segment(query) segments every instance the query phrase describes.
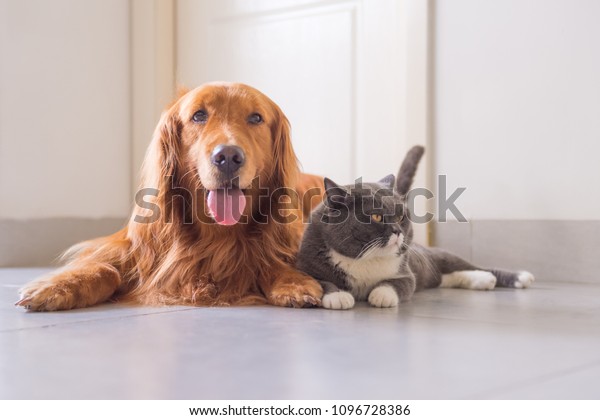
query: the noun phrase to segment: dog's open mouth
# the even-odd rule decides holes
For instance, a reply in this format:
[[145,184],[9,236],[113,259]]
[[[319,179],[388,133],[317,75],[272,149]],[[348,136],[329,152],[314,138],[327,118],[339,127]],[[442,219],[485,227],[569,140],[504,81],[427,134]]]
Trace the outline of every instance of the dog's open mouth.
[[212,217],[218,224],[228,226],[234,225],[238,223],[245,208],[246,204],[246,198],[242,189],[236,186],[230,186],[230,187],[213,190],[209,190],[207,197],[207,205]]

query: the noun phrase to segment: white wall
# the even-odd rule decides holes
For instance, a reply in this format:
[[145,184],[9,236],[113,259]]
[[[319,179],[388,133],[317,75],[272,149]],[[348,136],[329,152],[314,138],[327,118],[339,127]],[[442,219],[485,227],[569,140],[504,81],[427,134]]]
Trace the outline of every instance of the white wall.
[[491,1],[471,0],[443,0],[435,3],[435,111],[436,173],[447,174],[450,187],[465,186],[467,190],[457,203],[468,219],[523,219],[600,220],[600,2],[593,0],[516,0]]
[[0,0],[0,219],[22,219],[60,217],[125,217],[129,211],[131,199],[129,28],[129,2],[122,0]]

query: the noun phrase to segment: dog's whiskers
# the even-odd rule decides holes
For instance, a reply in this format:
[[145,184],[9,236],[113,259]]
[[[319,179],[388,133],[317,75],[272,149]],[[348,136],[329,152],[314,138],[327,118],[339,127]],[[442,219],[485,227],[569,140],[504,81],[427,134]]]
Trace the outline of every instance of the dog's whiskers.
[[182,179],[185,179],[186,176],[192,172],[196,171],[196,169],[194,168],[192,168],[181,176]]

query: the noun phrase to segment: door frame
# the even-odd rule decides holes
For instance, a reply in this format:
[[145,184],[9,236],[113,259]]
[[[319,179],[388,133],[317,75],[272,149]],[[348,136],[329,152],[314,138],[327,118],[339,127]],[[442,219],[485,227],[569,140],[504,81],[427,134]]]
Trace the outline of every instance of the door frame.
[[[176,87],[176,16],[177,0],[130,0],[131,40],[132,132],[131,149],[132,163],[132,193],[138,187],[140,167],[155,125],[163,108],[174,98]],[[433,130],[432,106],[433,102],[433,0],[404,0],[407,36],[406,55],[405,60],[407,68],[406,87],[406,105],[407,136],[411,144],[424,145],[427,149],[425,161],[421,165],[424,169],[417,174],[415,185],[434,191],[435,181],[434,173]],[[429,224],[415,226],[416,238],[423,243],[431,243],[432,232]],[[426,203],[417,203],[416,211],[420,214],[427,212],[433,213],[434,203],[429,199]]]
[[163,109],[174,98],[176,87],[175,75],[176,45],[175,28],[176,0],[130,0],[130,24],[131,96],[131,164],[132,198],[139,185],[139,172],[155,126]]
[[[407,95],[406,102],[411,105],[406,107],[407,113],[407,137],[414,144],[425,146],[426,152],[422,165],[425,169],[418,173],[415,180],[415,185],[426,188],[434,193],[436,180],[435,173],[433,116],[434,84],[433,76],[434,38],[434,23],[433,18],[434,0],[406,0],[407,33]],[[422,243],[428,245],[433,245],[433,221],[423,225],[415,225],[415,238]],[[418,214],[435,213],[435,200],[428,200],[424,202],[417,202],[415,210]]]

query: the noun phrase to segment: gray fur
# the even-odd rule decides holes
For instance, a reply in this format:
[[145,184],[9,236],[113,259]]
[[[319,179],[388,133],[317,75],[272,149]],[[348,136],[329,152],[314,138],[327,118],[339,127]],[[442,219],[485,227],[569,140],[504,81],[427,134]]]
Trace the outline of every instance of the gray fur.
[[420,161],[425,151],[425,148],[421,146],[413,146],[408,152],[398,172],[396,186],[396,190],[401,196],[406,196],[410,190]]
[[[413,231],[407,212],[405,200],[411,186],[420,160],[424,152],[424,148],[417,146],[408,151],[395,182],[392,174],[375,183],[367,183],[356,186],[341,186],[325,178],[325,201],[312,212],[310,222],[304,234],[297,261],[298,268],[318,280],[323,285],[324,295],[340,291],[348,291],[358,300],[365,300],[373,289],[381,285],[391,285],[396,292],[399,301],[409,300],[415,291],[440,286],[443,275],[461,271],[481,270],[492,273],[497,279],[496,286],[515,287],[519,273],[499,270],[487,270],[477,267],[446,251],[412,243]],[[354,274],[366,267],[373,267],[365,277],[374,276],[366,291],[345,268],[350,263]],[[388,278],[379,279],[383,274],[376,272],[380,260],[384,264],[389,261],[396,272]],[[382,214],[383,222],[379,224],[370,218],[373,213]],[[388,244],[397,234],[403,234],[403,242]]]

